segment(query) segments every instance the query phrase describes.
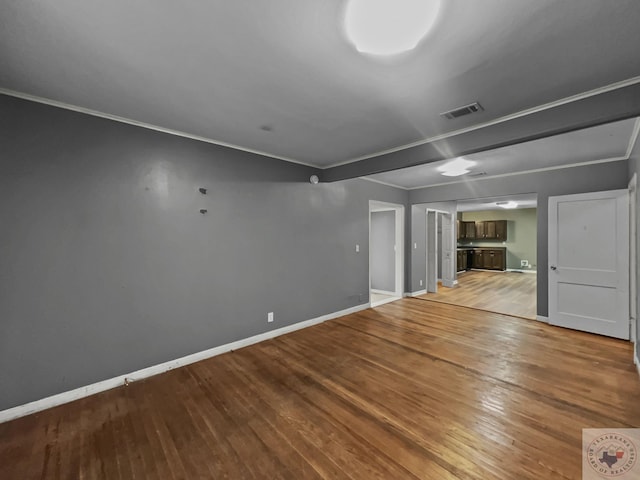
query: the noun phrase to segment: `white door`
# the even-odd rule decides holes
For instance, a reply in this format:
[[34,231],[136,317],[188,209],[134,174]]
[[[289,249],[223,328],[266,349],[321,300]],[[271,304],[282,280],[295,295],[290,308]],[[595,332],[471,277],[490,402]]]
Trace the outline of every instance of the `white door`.
[[437,293],[437,250],[437,212],[428,210],[427,213],[427,239],[426,243],[427,257],[427,292]]
[[553,197],[549,198],[549,324],[625,339],[629,339],[629,235],[627,190],[610,191]]
[[442,222],[442,285],[446,287],[453,287],[455,279],[454,243],[454,225],[451,214],[444,214],[441,216]]

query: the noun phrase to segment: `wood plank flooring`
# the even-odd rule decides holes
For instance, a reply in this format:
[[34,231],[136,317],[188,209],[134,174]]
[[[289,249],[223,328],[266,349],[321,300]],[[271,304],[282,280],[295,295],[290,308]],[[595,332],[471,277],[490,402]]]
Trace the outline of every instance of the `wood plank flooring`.
[[437,293],[428,293],[415,298],[446,303],[526,318],[536,319],[536,274],[513,272],[503,272],[481,271],[472,270],[465,272],[458,273],[458,285],[452,288],[448,288],[439,286]]
[[17,420],[0,425],[0,479],[367,479],[519,479],[581,479],[581,429],[588,427],[640,427],[640,381],[632,363],[632,348],[627,342],[553,327],[537,322],[438,303],[409,298],[341,318]]

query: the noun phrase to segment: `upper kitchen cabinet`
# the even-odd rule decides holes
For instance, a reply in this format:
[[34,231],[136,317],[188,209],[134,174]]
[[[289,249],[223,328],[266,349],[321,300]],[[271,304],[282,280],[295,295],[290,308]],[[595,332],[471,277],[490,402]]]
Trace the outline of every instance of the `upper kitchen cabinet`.
[[457,221],[457,231],[458,229],[457,238],[459,240],[471,240],[476,239],[476,222],[472,221]]
[[492,220],[488,221],[475,222],[475,227],[476,239],[489,240],[496,240],[505,241],[507,238],[507,220]]

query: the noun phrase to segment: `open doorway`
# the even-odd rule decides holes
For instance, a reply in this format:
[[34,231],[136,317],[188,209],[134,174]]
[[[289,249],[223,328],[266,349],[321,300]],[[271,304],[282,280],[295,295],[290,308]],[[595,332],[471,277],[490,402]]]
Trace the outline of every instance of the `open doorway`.
[[485,310],[533,319],[537,317],[537,194],[530,194],[510,197],[498,197],[457,201],[456,265],[457,286],[450,298],[440,297],[439,300]]
[[[417,259],[412,264],[412,285],[422,286],[422,275],[426,276],[423,291],[414,288],[413,296],[425,300],[436,301],[528,318],[537,319],[537,194],[462,200],[412,206],[412,252]],[[449,229],[443,227],[446,217],[440,213],[450,213],[453,220],[451,254],[454,273],[450,284],[444,273],[438,276],[439,262],[443,265],[448,256],[439,246],[445,242],[443,234]],[[426,234],[425,249],[420,249],[420,238]],[[446,285],[454,288],[437,288]]]
[[426,208],[426,271],[427,275],[426,288],[427,293],[437,293],[439,284],[449,288],[455,286],[455,269],[454,246],[455,231],[454,227],[453,214],[450,212]]
[[404,206],[384,202],[370,201],[369,208],[370,233],[369,240],[370,303],[372,307],[400,299],[403,295],[404,259],[403,247],[404,241]]

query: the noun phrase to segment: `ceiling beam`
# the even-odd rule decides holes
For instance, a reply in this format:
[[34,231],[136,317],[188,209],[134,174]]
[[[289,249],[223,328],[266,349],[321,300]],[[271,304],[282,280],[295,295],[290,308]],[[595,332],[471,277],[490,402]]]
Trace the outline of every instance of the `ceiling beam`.
[[328,168],[322,171],[320,176],[322,182],[332,182],[400,169],[490,150],[621,120],[640,116],[640,83],[633,84],[541,110],[470,131],[466,131],[446,138],[342,165]]

